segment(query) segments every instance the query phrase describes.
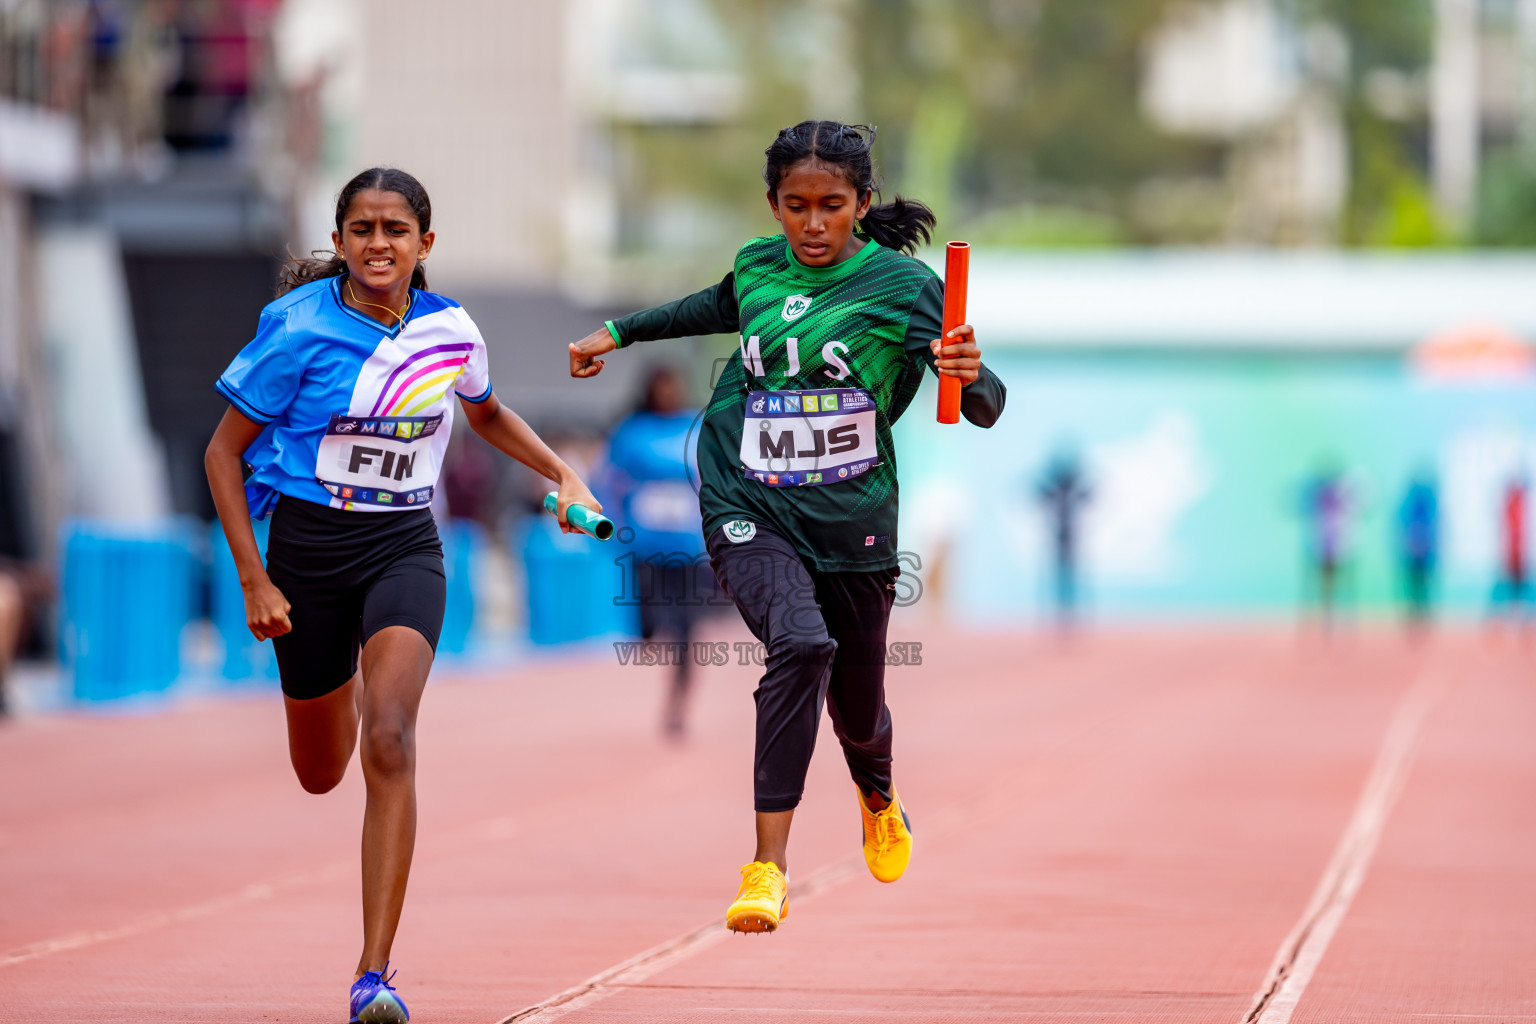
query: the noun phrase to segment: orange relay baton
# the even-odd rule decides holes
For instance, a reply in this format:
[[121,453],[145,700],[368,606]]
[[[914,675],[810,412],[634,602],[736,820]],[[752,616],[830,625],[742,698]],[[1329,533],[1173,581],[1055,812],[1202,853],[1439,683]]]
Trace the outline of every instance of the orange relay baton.
[[[949,344],[948,332],[965,323],[970,249],[968,242],[950,241],[946,248],[945,290],[941,346]],[[941,373],[939,380],[937,419],[938,423],[951,424],[959,422],[962,385],[958,378]]]

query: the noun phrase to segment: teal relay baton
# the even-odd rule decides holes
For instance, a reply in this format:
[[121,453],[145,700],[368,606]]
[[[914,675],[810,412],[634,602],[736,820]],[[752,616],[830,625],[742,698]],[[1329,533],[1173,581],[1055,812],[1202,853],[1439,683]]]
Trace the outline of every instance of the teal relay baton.
[[[567,520],[569,524],[601,541],[607,541],[614,535],[615,527],[611,520],[584,506],[572,503],[567,510]],[[544,509],[555,515],[558,509],[557,492],[548,492],[543,501]]]

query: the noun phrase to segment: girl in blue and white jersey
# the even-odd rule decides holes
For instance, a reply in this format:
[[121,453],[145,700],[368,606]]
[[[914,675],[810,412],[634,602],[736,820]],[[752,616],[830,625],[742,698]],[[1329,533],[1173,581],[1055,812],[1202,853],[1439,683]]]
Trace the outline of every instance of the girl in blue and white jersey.
[[[205,462],[213,497],[238,569],[252,634],[274,642],[284,695],[291,760],[305,790],[322,794],[339,784],[359,737],[367,796],[362,845],[364,942],[349,1001],[352,1021],[405,1022],[408,1012],[385,973],[403,901],[415,838],[414,733],[417,712],[442,625],[446,590],[442,554],[430,505],[458,404],[474,430],[496,447],[557,484],[561,525],[572,502],[601,509],[585,485],[491,389],[484,339],[458,303],[428,291],[423,267],[434,242],[429,198],[418,180],[399,170],[374,168],[353,177],[337,198],[333,257],[288,263],[276,299],[263,310],[254,340],[237,356],[215,385],[230,404],[207,450]],[[265,567],[249,519],[272,516]]]

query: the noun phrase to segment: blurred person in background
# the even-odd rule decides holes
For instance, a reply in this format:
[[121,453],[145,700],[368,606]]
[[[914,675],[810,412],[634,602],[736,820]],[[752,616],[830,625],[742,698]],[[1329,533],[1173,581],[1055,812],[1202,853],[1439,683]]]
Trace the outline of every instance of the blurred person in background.
[[684,656],[676,661],[663,712],[662,730],[669,739],[678,740],[684,736],[692,667],[691,642],[697,621],[713,611],[714,577],[706,562],[692,448],[699,411],[689,402],[687,380],[677,368],[663,365],[652,369],[645,380],[638,409],[616,427],[609,441],[604,496],[615,498],[624,523],[633,530],[629,561],[637,576],[641,633],[645,640],[661,638],[685,644]]
[[787,848],[825,705],[855,785],[863,827],[865,862],[875,879],[892,883],[906,871],[913,848],[909,822],[892,780],[893,727],[884,685],[887,633],[899,575],[896,454],[890,426],[906,411],[927,373],[956,377],[962,385],[961,413],[976,426],[989,427],[1001,416],[1006,396],[1002,382],[984,366],[970,325],[943,329],[944,282],[912,253],[929,238],[937,219],[927,206],[901,197],[878,205],[870,127],[808,120],[780,131],[765,153],[766,200],[783,233],[746,241],[724,279],[698,293],[615,320],[569,347],[571,376],[589,378],[602,370],[604,355],[636,342],[725,333],[739,336],[740,347],[727,363],[701,423],[698,455],[706,546],[718,580],[766,651],[766,669],[754,694],[757,712],[753,773],[756,847],[725,918],[732,931],[775,931],[787,908]]
[[1336,623],[1341,578],[1346,566],[1350,521],[1355,507],[1343,473],[1333,462],[1325,462],[1304,487],[1302,505],[1311,574],[1319,623],[1327,630]]
[[10,707],[6,690],[13,662],[23,638],[26,620],[26,606],[21,578],[10,571],[0,570],[0,717],[9,714]]
[[1505,613],[1518,624],[1524,622],[1530,597],[1526,558],[1526,513],[1528,484],[1524,474],[1517,474],[1506,483],[1501,502],[1501,554],[1499,574],[1494,585],[1494,614]]
[[248,21],[269,5],[265,0],[201,0],[180,5],[173,23],[179,46],[175,72],[165,91],[164,126],[166,140],[172,149],[187,153],[220,151],[232,147],[251,96],[256,68]]
[[478,523],[490,534],[496,528],[498,477],[499,467],[490,447],[470,430],[456,430],[450,440],[442,473],[442,489],[449,518],[468,520]]
[[[404,1024],[410,1017],[387,968],[403,904],[416,837],[415,734],[417,715],[441,631],[447,593],[442,547],[430,508],[457,407],[481,438],[559,485],[557,514],[563,529],[570,504],[602,508],[579,477],[493,392],[483,337],[458,303],[428,291],[424,263],[434,243],[430,200],[420,182],[402,170],[371,168],[350,180],[337,198],[332,254],[284,266],[279,296],[260,315],[256,336],[221,375],[216,386],[229,404],[205,455],[209,484],[244,590],[248,626],[258,640],[273,639],[284,699],[292,766],[306,792],[325,793],[338,786],[358,746],[366,790],[362,846],[363,945],[349,995],[350,1021]],[[265,566],[250,522],[272,515]]]
[[1403,573],[1407,619],[1410,629],[1417,632],[1426,627],[1431,614],[1432,594],[1438,550],[1438,487],[1434,475],[1426,469],[1419,472],[1410,482],[1403,496],[1398,513],[1398,550]]
[[1079,597],[1078,568],[1082,513],[1092,499],[1092,490],[1087,482],[1080,460],[1075,451],[1064,448],[1053,457],[1035,486],[1034,493],[1044,512],[1048,524],[1052,554],[1052,592],[1056,622],[1062,630],[1070,630],[1076,623]]

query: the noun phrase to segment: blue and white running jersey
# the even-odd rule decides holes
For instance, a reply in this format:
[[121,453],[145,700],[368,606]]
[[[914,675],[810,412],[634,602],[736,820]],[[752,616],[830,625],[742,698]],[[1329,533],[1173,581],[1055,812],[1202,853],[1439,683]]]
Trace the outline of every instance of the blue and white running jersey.
[[484,402],[491,394],[485,345],[476,325],[456,301],[413,288],[407,319],[393,330],[343,304],[340,277],[304,284],[269,304],[261,313],[257,334],[220,377],[215,387],[241,414],[267,426],[244,456],[254,469],[245,485],[251,516],[263,519],[281,494],[343,509],[390,511],[422,507],[431,501],[451,431],[455,393],[469,402]]
[[698,475],[695,447],[698,411],[663,414],[639,411],[620,423],[609,440],[608,463],[612,470],[608,483],[618,502],[624,523],[634,530],[632,548],[641,559],[674,555],[693,557],[705,553],[697,485]]

